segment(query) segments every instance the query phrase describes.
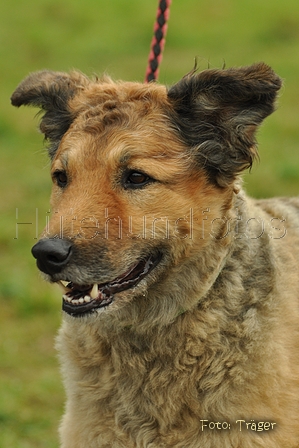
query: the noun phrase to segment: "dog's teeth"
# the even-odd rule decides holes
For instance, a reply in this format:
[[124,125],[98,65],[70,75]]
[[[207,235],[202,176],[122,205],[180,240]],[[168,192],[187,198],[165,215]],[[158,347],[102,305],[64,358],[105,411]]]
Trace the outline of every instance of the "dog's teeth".
[[67,282],[60,281],[58,282],[57,283],[58,287],[59,286],[63,293],[64,294],[70,290],[65,286],[69,283]]
[[95,283],[93,286],[93,287],[90,293],[90,297],[93,299],[96,299],[98,296],[98,284]]
[[70,303],[72,299],[68,296],[64,294],[63,297],[64,300]]
[[60,280],[60,282],[64,287],[68,287],[66,286],[70,283],[67,281]]
[[66,294],[63,295],[63,300],[74,305],[80,305],[82,304],[91,302],[92,298],[88,295],[85,296],[78,299],[75,299]]

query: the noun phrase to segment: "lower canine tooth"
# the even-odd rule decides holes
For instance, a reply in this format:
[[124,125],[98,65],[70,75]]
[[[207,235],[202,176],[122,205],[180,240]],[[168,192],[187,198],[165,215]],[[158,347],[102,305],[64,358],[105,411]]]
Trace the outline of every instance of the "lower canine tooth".
[[93,286],[93,287],[90,293],[90,296],[92,299],[96,299],[98,296],[98,285],[95,283]]
[[84,298],[84,302],[87,303],[89,303],[91,301],[91,297],[90,297],[86,295]]

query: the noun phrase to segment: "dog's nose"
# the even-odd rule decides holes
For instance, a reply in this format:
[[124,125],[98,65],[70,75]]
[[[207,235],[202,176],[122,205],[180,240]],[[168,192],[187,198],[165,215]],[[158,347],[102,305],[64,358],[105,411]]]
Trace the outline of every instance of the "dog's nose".
[[72,252],[72,244],[68,240],[62,239],[55,239],[41,239],[38,243],[33,246],[32,251],[33,256],[36,258],[38,268],[45,273],[51,275],[58,273],[60,273],[70,260]]

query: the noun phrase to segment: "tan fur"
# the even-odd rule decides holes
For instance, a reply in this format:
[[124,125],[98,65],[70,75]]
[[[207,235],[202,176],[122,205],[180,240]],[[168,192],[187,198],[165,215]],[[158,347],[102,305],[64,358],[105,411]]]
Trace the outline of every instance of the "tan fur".
[[[61,238],[72,242],[75,251],[72,260],[61,272],[46,277],[52,281],[67,280],[79,284],[105,283],[118,277],[144,254],[159,249],[164,256],[157,267],[134,287],[116,294],[113,302],[100,312],[76,317],[65,314],[57,342],[67,396],[66,411],[60,428],[61,448],[299,448],[299,284],[298,267],[299,245],[299,199],[273,199],[258,201],[248,198],[240,186],[239,171],[250,165],[256,151],[253,137],[256,127],[270,111],[275,95],[270,95],[271,86],[280,85],[277,77],[262,64],[247,69],[251,97],[240,106],[241,93],[249,94],[242,84],[245,74],[240,69],[202,72],[195,81],[202,85],[183,95],[185,105],[187,96],[199,98],[195,115],[207,117],[206,134],[211,124],[218,122],[212,134],[223,128],[214,146],[219,158],[223,156],[219,145],[229,148],[224,164],[219,166],[208,150],[208,136],[195,144],[188,127],[191,118],[185,119],[179,92],[184,85],[178,85],[177,92],[155,84],[115,83],[106,78],[92,82],[80,74],[36,74],[20,86],[13,97],[13,104],[37,104],[54,115],[43,117],[42,129],[53,145],[50,150],[54,182],[51,203],[53,212],[50,226],[44,232],[43,238]],[[50,85],[62,90],[73,89],[66,97],[63,116],[71,117],[65,130],[60,130],[61,110],[55,116],[55,106],[45,103],[46,92],[50,96]],[[122,172],[129,169],[148,174],[155,181],[142,188],[132,189],[123,187]],[[209,98],[213,89],[205,87],[213,77],[215,86],[224,85],[226,74],[241,88],[236,99],[226,86],[225,93]],[[56,172],[67,172],[68,186],[62,189],[55,179]],[[265,102],[270,107],[258,118],[250,116],[255,106],[259,114]],[[232,151],[242,145],[247,149],[239,153]],[[260,94],[255,93],[259,82],[263,83]],[[214,116],[217,108],[222,122]],[[231,104],[223,96],[231,94]],[[251,430],[259,422],[260,431]],[[43,91],[43,100],[36,97]],[[182,83],[192,83],[188,77]]]

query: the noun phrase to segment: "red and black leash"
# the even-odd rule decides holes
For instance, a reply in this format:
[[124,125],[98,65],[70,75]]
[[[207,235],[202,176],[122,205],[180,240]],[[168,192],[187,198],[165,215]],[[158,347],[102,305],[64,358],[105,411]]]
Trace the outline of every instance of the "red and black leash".
[[159,72],[159,66],[161,62],[162,58],[163,51],[165,44],[165,38],[167,30],[167,23],[169,16],[169,12],[170,8],[171,0],[159,0],[159,2],[156,20],[154,27],[154,35],[152,39],[150,52],[148,60],[148,66],[146,71],[145,82],[147,83],[154,80],[157,80]]

